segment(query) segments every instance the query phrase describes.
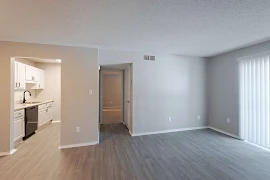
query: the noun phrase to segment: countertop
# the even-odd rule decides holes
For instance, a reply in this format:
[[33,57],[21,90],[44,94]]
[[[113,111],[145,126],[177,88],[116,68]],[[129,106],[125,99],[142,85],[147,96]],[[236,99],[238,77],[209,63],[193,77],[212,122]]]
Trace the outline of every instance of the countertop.
[[[37,102],[39,103],[24,104],[14,104],[14,111],[16,111],[30,107],[31,107],[43,104],[50,102],[53,102],[53,100],[36,100],[32,102]],[[29,102],[28,100],[27,102]]]

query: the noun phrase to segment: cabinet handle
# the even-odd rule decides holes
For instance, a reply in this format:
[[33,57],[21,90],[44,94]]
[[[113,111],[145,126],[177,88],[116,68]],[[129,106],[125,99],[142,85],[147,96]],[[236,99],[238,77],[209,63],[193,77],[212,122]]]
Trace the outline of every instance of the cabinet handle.
[[19,82],[19,86],[20,88],[20,84]]
[[16,81],[15,87],[17,87],[17,83]]

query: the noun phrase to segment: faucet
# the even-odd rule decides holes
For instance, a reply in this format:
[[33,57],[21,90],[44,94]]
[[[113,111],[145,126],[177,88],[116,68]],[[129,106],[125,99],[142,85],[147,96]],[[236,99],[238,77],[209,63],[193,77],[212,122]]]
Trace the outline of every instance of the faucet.
[[25,97],[25,93],[28,92],[31,97],[31,92],[27,90],[25,92],[24,90],[23,97],[23,103],[27,102],[26,101]]

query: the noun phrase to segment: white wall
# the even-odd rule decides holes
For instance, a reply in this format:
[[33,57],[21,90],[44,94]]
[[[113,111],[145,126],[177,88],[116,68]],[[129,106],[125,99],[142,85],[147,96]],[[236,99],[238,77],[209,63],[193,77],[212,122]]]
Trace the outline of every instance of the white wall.
[[[238,80],[238,64],[237,60],[238,58],[264,52],[270,50],[270,41],[262,43],[234,51],[210,58],[208,62],[208,97],[209,121],[209,125],[222,130],[233,134],[239,136],[239,103]],[[227,124],[227,118],[230,118],[231,122]]]
[[[121,51],[116,51],[100,50],[99,55],[99,61],[100,65],[118,64],[125,63],[133,63],[133,113],[133,126],[131,131],[134,133],[141,133],[175,129],[184,128],[205,126],[207,125],[206,114],[206,60],[203,58],[176,56],[171,56],[159,54],[156,54],[156,61],[144,61],[143,58],[144,53]],[[197,115],[201,116],[200,120],[197,119]],[[168,117],[172,118],[171,122],[168,121]]]
[[36,99],[43,100],[53,100],[53,121],[61,121],[61,64],[51,63],[36,63],[37,68],[43,69],[45,73],[45,89],[43,90],[36,90]]

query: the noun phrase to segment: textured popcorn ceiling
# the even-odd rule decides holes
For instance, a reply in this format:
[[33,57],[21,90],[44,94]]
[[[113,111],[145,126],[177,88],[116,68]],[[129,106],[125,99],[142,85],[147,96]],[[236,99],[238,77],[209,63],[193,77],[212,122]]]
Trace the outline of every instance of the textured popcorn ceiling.
[[98,46],[105,49],[147,51],[196,56],[211,56],[270,39],[270,0],[0,0],[0,40],[11,41],[66,45],[89,47]]

